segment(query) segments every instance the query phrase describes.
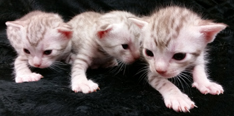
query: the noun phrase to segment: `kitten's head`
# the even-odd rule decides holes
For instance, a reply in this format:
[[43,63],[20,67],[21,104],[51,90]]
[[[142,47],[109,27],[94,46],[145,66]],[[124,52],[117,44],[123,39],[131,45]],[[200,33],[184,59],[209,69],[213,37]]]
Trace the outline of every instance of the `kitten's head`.
[[143,43],[142,52],[145,59],[148,62],[150,71],[155,74],[165,78],[171,78],[176,76],[182,72],[187,68],[191,66],[200,64],[204,64],[204,60],[200,60],[204,57],[206,45],[214,40],[216,35],[227,26],[225,24],[217,23],[207,20],[203,20],[195,14],[187,9],[175,7],[170,7],[167,9],[161,10],[155,14],[150,17],[147,21],[148,25],[143,28],[143,32],[142,34],[144,38]]
[[[10,33],[9,31],[13,30],[17,30],[20,32],[18,33],[14,33],[16,34],[15,36],[19,36],[20,42],[18,41],[20,45],[20,47],[19,48],[15,48],[19,55],[25,56],[28,60],[29,65],[33,67],[41,68],[45,68],[50,66],[57,60],[58,60],[64,55],[69,53],[71,48],[71,44],[70,40],[72,31],[71,27],[63,22],[63,21],[58,15],[54,14],[49,14],[43,13],[41,14],[37,14],[37,16],[29,17],[29,19],[24,21],[20,20],[6,22],[7,27],[8,27],[7,31]],[[9,36],[7,37],[12,41],[11,39],[15,39],[14,36]],[[13,34],[9,34],[7,35],[11,35]]]
[[140,42],[139,38],[140,34],[139,32],[141,28],[140,26],[134,24],[130,19],[130,17],[134,17],[135,16],[131,14],[126,12],[118,11],[114,11],[104,15],[98,20],[97,24],[98,26],[96,36],[97,34],[97,40],[99,44],[108,54],[125,63],[128,64],[133,62],[140,57]]

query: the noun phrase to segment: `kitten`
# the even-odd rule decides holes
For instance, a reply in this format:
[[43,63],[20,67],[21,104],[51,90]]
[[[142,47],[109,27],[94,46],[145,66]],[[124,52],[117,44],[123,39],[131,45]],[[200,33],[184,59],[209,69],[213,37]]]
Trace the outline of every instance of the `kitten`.
[[166,79],[182,75],[183,71],[185,71],[189,68],[193,68],[192,72],[193,76],[193,82],[192,86],[197,88],[201,93],[206,94],[211,93],[209,94],[217,95],[222,94],[224,91],[221,85],[211,81],[207,78],[208,76],[205,69],[206,59],[206,45],[214,40],[217,34],[221,31],[226,28],[226,25],[221,23],[215,23],[209,20],[204,20],[199,16],[193,12],[185,8],[173,6],[161,9],[153,14],[149,17],[145,18],[141,20],[137,19],[134,19],[135,23],[141,24],[144,19],[147,24],[143,27],[142,35],[142,39],[144,36],[142,52],[144,58],[148,64],[149,68],[148,75],[148,81],[150,85],[161,93],[164,99],[165,105],[169,108],[171,108],[177,111],[189,112],[189,110],[195,107],[195,103],[185,94],[181,92],[178,88]]
[[93,12],[87,12],[80,14],[76,16],[67,23],[73,26],[74,31],[72,41],[73,45],[73,49],[75,56],[72,68],[71,81],[71,87],[73,91],[78,92],[88,93],[96,91],[99,88],[97,84],[91,80],[88,80],[85,73],[86,73],[87,68],[109,67],[118,65],[116,58],[122,62],[127,64],[131,63],[136,60],[140,56],[139,45],[138,41],[139,33],[140,27],[136,25],[131,25],[133,24],[131,20],[128,20],[128,17],[136,17],[130,13],[119,11],[114,11],[104,14]]
[[14,21],[6,21],[7,29],[7,35],[10,42],[16,51],[18,55],[14,62],[15,78],[15,82],[18,83],[36,81],[40,80],[43,76],[37,73],[31,72],[28,66],[29,65],[33,67],[40,68],[45,68],[49,67],[58,60],[61,60],[70,54],[71,48],[71,44],[70,37],[71,39],[72,30],[70,26],[63,22],[62,18],[58,14],[41,12],[42,11],[32,11],[21,18]]

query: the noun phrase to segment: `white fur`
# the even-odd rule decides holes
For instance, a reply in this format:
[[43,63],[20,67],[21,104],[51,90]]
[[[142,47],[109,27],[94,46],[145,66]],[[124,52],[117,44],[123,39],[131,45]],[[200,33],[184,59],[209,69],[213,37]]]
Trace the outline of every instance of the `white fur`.
[[[184,71],[191,67],[193,67],[192,73],[194,82],[192,86],[197,88],[201,93],[206,94],[211,93],[209,94],[217,95],[223,93],[223,89],[222,86],[216,83],[209,80],[205,70],[206,58],[205,59],[206,51],[206,45],[214,40],[217,34],[227,26],[224,24],[218,23],[214,23],[211,21],[202,20],[199,16],[192,12],[187,9],[178,7],[167,7],[162,9],[155,13],[151,16],[144,19],[148,19],[144,23],[148,23],[143,29],[141,36],[143,40],[143,46],[142,53],[145,59],[149,66],[149,70],[148,75],[149,84],[161,93],[164,99],[165,105],[169,108],[171,108],[177,111],[187,112],[191,109],[195,107],[195,103],[186,95],[180,91],[177,87],[166,79],[171,78],[181,75],[180,74]],[[182,53],[186,54],[185,58],[178,60],[173,58],[176,53]],[[146,52],[148,50],[152,52],[153,56],[149,56]],[[141,22],[136,19],[135,23]]]
[[[71,87],[73,91],[78,92],[88,93],[96,91],[99,87],[96,83],[86,77],[86,72],[87,68],[110,67],[118,65],[116,59],[117,59],[127,64],[131,63],[137,59],[140,55],[139,47],[140,47],[138,39],[134,34],[138,34],[139,27],[133,25],[127,20],[129,16],[133,17],[134,15],[130,14],[130,13],[118,11],[114,11],[109,13],[103,14],[92,12],[87,12],[80,14],[76,16],[67,23],[72,25],[74,30],[72,41],[73,41],[73,50],[75,55],[73,64],[72,69]],[[122,44],[128,45],[128,49],[123,49]],[[127,26],[128,22],[130,25],[129,30]]]
[[[33,67],[42,68],[46,68],[51,66],[55,61],[59,60],[66,59],[65,56],[69,56],[71,49],[71,43],[70,39],[69,34],[72,33],[70,27],[64,23],[62,19],[59,15],[51,13],[46,13],[39,11],[34,11],[27,14],[23,17],[14,21],[10,21],[6,22],[7,28],[7,35],[10,42],[17,52],[18,55],[14,62],[15,76],[16,74],[15,80],[17,83],[26,82],[36,81],[40,80],[43,76],[39,74],[31,72],[28,66],[29,65]],[[43,53],[48,50],[51,50],[51,53],[47,55]],[[24,52],[26,48],[29,53]]]

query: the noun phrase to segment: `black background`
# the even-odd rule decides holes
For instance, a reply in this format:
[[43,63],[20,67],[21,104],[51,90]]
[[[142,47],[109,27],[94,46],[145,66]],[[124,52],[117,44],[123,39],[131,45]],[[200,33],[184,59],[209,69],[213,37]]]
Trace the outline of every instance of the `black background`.
[[[144,116],[203,116],[234,116],[234,111],[234,64],[234,2],[226,0],[179,0],[175,1],[171,0],[0,0],[0,116],[90,116],[135,116],[139,115]],[[87,74],[89,78],[93,80],[99,84],[101,90],[97,92],[89,94],[75,93],[70,89],[70,65],[65,64],[56,70],[48,69],[31,69],[42,74],[44,78],[37,82],[24,83],[20,84],[16,84],[13,79],[13,67],[12,63],[16,55],[13,48],[10,46],[6,36],[6,29],[5,22],[19,18],[32,10],[39,10],[58,13],[63,16],[64,20],[67,21],[77,14],[90,10],[100,12],[105,12],[113,10],[124,10],[129,11],[137,15],[148,15],[156,9],[169,5],[177,5],[184,6],[193,10],[207,19],[211,19],[217,22],[223,22],[230,26],[219,34],[213,43],[209,44],[209,59],[210,63],[207,65],[211,79],[223,85],[225,91],[224,94],[218,96],[201,94],[198,90],[190,86],[192,81],[187,81],[184,84],[174,83],[195,102],[198,108],[192,109],[190,113],[178,113],[165,107],[163,100],[160,94],[148,85],[144,78],[144,74],[140,69],[145,66],[139,61],[125,68],[125,70],[120,68],[108,69],[88,70]],[[186,85],[188,82],[190,85]]]

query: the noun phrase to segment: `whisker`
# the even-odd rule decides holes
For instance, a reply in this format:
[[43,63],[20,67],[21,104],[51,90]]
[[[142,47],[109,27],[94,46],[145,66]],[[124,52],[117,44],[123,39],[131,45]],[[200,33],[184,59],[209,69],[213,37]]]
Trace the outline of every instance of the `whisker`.
[[[190,79],[191,76],[187,73],[184,72],[180,73],[177,77],[176,76],[177,80],[179,80],[180,84],[179,86],[181,86],[182,90],[185,91],[185,88],[191,88],[191,85],[188,83],[191,83],[191,77]],[[187,89],[190,90],[192,89]],[[183,84],[184,83],[186,84]]]
[[140,71],[137,72],[134,76],[135,76],[141,73],[146,71],[147,73],[148,69],[148,66],[145,66],[141,68]]
[[181,75],[180,74],[177,78],[177,79],[179,83],[182,88],[183,91],[185,91],[185,89],[184,85],[182,81]]
[[[62,70],[65,71],[65,70],[68,70],[66,68],[63,67],[68,65],[67,64],[58,61],[56,61],[48,68],[54,71],[59,72],[59,70]],[[58,70],[58,69],[60,69]]]
[[189,82],[193,82],[192,81],[191,75],[185,73],[181,73],[182,76],[186,78],[183,79],[185,79]]
[[122,62],[118,62],[119,65],[116,67],[112,68],[110,72],[115,74],[113,75],[115,76],[121,72],[123,65],[123,63]]

